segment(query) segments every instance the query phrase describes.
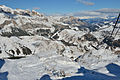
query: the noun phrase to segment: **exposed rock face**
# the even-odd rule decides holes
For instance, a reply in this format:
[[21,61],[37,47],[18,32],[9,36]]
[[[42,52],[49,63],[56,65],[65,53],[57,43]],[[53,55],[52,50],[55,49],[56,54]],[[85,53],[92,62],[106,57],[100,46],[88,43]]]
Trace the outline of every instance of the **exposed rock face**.
[[89,33],[84,35],[83,36],[85,40],[97,42],[98,41],[96,37],[93,35]]
[[5,31],[1,31],[1,36],[9,37],[14,36],[29,36],[29,34],[25,31],[21,29],[14,27],[10,27],[11,31],[10,32],[8,31],[9,32]]
[[32,14],[33,16],[36,15],[40,17],[43,17],[44,15],[37,12],[33,10],[32,9]]
[[53,25],[55,29],[54,33],[58,31],[61,31],[65,29],[70,29],[68,25],[55,24],[56,25]]
[[50,37],[52,34],[50,29],[39,29],[34,33],[40,35],[40,36],[44,36],[45,37],[50,38]]
[[32,52],[28,47],[22,46],[24,47],[21,47],[24,55],[28,55],[32,54]]
[[114,40],[113,43],[112,43],[114,47],[120,47],[120,39],[116,40]]
[[67,24],[71,24],[69,25],[76,24],[83,25],[87,24],[78,18],[76,18],[72,16],[68,17],[64,18],[64,17],[60,19],[61,21]]
[[23,24],[22,27],[24,30],[29,29],[38,28],[41,27],[39,28],[46,27],[40,24],[38,24],[26,23],[27,24]]
[[120,50],[116,50],[118,51],[115,51],[115,54],[119,55],[120,54]]
[[21,53],[19,49],[17,47],[16,50],[17,55],[19,55]]
[[13,22],[9,20],[5,20],[3,24],[0,25],[1,30],[3,27],[4,29],[4,26],[9,24]]

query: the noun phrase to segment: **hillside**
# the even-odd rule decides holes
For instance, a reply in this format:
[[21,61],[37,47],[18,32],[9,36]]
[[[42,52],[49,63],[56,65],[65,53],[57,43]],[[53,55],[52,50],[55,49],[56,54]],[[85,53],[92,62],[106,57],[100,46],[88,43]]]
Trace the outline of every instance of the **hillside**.
[[[30,10],[14,9],[1,5],[0,8],[0,80],[120,80],[120,35],[119,31],[118,33],[113,41],[111,46],[107,44],[103,41],[106,37],[110,35],[113,29],[114,23],[114,22],[108,19],[107,21],[102,21],[103,23],[101,24],[97,23],[93,24],[86,20],[82,20],[77,17],[69,16],[62,16],[58,17],[54,16],[47,16],[41,13],[39,13],[33,10],[31,12]],[[119,29],[120,23],[117,26]],[[113,37],[115,34],[114,32]]]

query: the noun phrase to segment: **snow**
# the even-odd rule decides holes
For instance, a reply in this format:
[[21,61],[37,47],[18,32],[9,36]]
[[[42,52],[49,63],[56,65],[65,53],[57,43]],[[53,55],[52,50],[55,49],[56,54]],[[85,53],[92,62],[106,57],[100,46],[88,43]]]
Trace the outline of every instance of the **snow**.
[[[88,27],[92,26],[82,21],[79,21],[79,17],[75,17],[55,16],[46,16],[42,14],[35,11],[33,11],[37,14],[33,15],[31,10],[30,13],[31,16],[21,15],[21,12],[25,12],[28,10],[16,9],[12,9],[8,7],[4,6],[0,6],[3,10],[7,12],[11,12],[11,14],[16,15],[12,12],[16,11],[19,13],[15,16],[9,17],[5,15],[7,15],[12,16],[8,14],[4,15],[6,13],[2,12],[0,14],[0,25],[4,25],[2,24],[7,20],[11,21],[11,23],[9,24],[5,24],[0,30],[1,34],[0,39],[0,80],[120,80],[120,56],[119,52],[120,48],[119,47],[113,48],[115,49],[107,48],[108,44],[102,43],[98,46],[97,45],[101,42],[102,42],[105,37],[105,35],[110,35],[106,32],[111,32],[113,28],[113,22],[110,22],[110,26],[108,25],[99,26],[97,30],[96,31],[88,32],[90,31]],[[14,34],[11,36],[2,36],[2,32],[8,32],[13,33],[15,32],[12,32],[11,27],[18,28],[23,31],[30,34],[29,36],[24,34],[21,36],[15,36]],[[92,36],[93,39],[90,40],[85,38],[86,33],[87,34],[91,34],[88,37]],[[34,33],[40,29],[43,29],[38,33],[43,34],[41,35]],[[120,35],[119,36],[120,33],[118,33],[115,38],[115,40],[119,39]],[[64,21],[69,21],[69,23],[64,23]],[[53,38],[56,34],[58,38]],[[92,18],[90,17],[81,17],[82,18]],[[118,51],[118,54],[115,54],[116,51]],[[75,20],[77,22],[71,22]],[[28,23],[28,25],[24,26],[24,25]],[[52,26],[56,24],[56,27]],[[96,39],[98,40],[94,40],[94,36]],[[118,28],[119,26],[120,24],[118,24]],[[19,30],[15,31],[19,32]],[[68,26],[67,28],[65,27]],[[84,25],[84,30],[83,28]],[[54,31],[57,30],[59,31]]]

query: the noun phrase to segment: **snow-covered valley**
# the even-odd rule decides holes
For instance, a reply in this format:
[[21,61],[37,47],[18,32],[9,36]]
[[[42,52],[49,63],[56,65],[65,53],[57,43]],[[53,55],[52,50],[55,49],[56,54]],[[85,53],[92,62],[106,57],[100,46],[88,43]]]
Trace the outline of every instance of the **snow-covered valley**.
[[[115,38],[111,44],[113,45],[109,45],[104,42],[104,39],[111,34],[112,30],[113,30],[114,22],[108,20],[101,24],[98,23],[92,24],[85,22],[87,21],[81,20],[77,17],[69,16],[58,16],[60,17],[52,16],[46,16],[43,14],[33,11],[18,9],[12,9],[1,4],[0,9],[0,80],[120,80],[120,33],[118,32],[117,34],[113,33],[113,36],[115,36]],[[120,27],[120,23],[118,23],[117,25],[118,29]],[[117,32],[116,29],[115,32]]]

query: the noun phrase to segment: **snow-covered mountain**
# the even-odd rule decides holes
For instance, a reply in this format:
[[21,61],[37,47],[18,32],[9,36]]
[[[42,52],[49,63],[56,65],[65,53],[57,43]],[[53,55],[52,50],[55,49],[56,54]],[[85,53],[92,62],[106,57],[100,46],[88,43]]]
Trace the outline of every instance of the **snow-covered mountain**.
[[[1,4],[0,9],[0,80],[82,80],[120,80],[120,54],[119,56],[120,50],[120,44],[119,40],[120,36],[120,33],[118,33],[113,41],[111,42],[112,46],[108,45],[105,41],[106,36],[109,36],[113,28],[114,22],[110,20],[109,24],[105,24],[105,20],[103,25],[99,25],[99,23],[92,24],[80,19],[81,18],[70,16],[59,16],[61,17],[53,16],[47,16],[41,13],[34,11],[18,9],[12,9]],[[120,23],[116,26],[119,27]]]

